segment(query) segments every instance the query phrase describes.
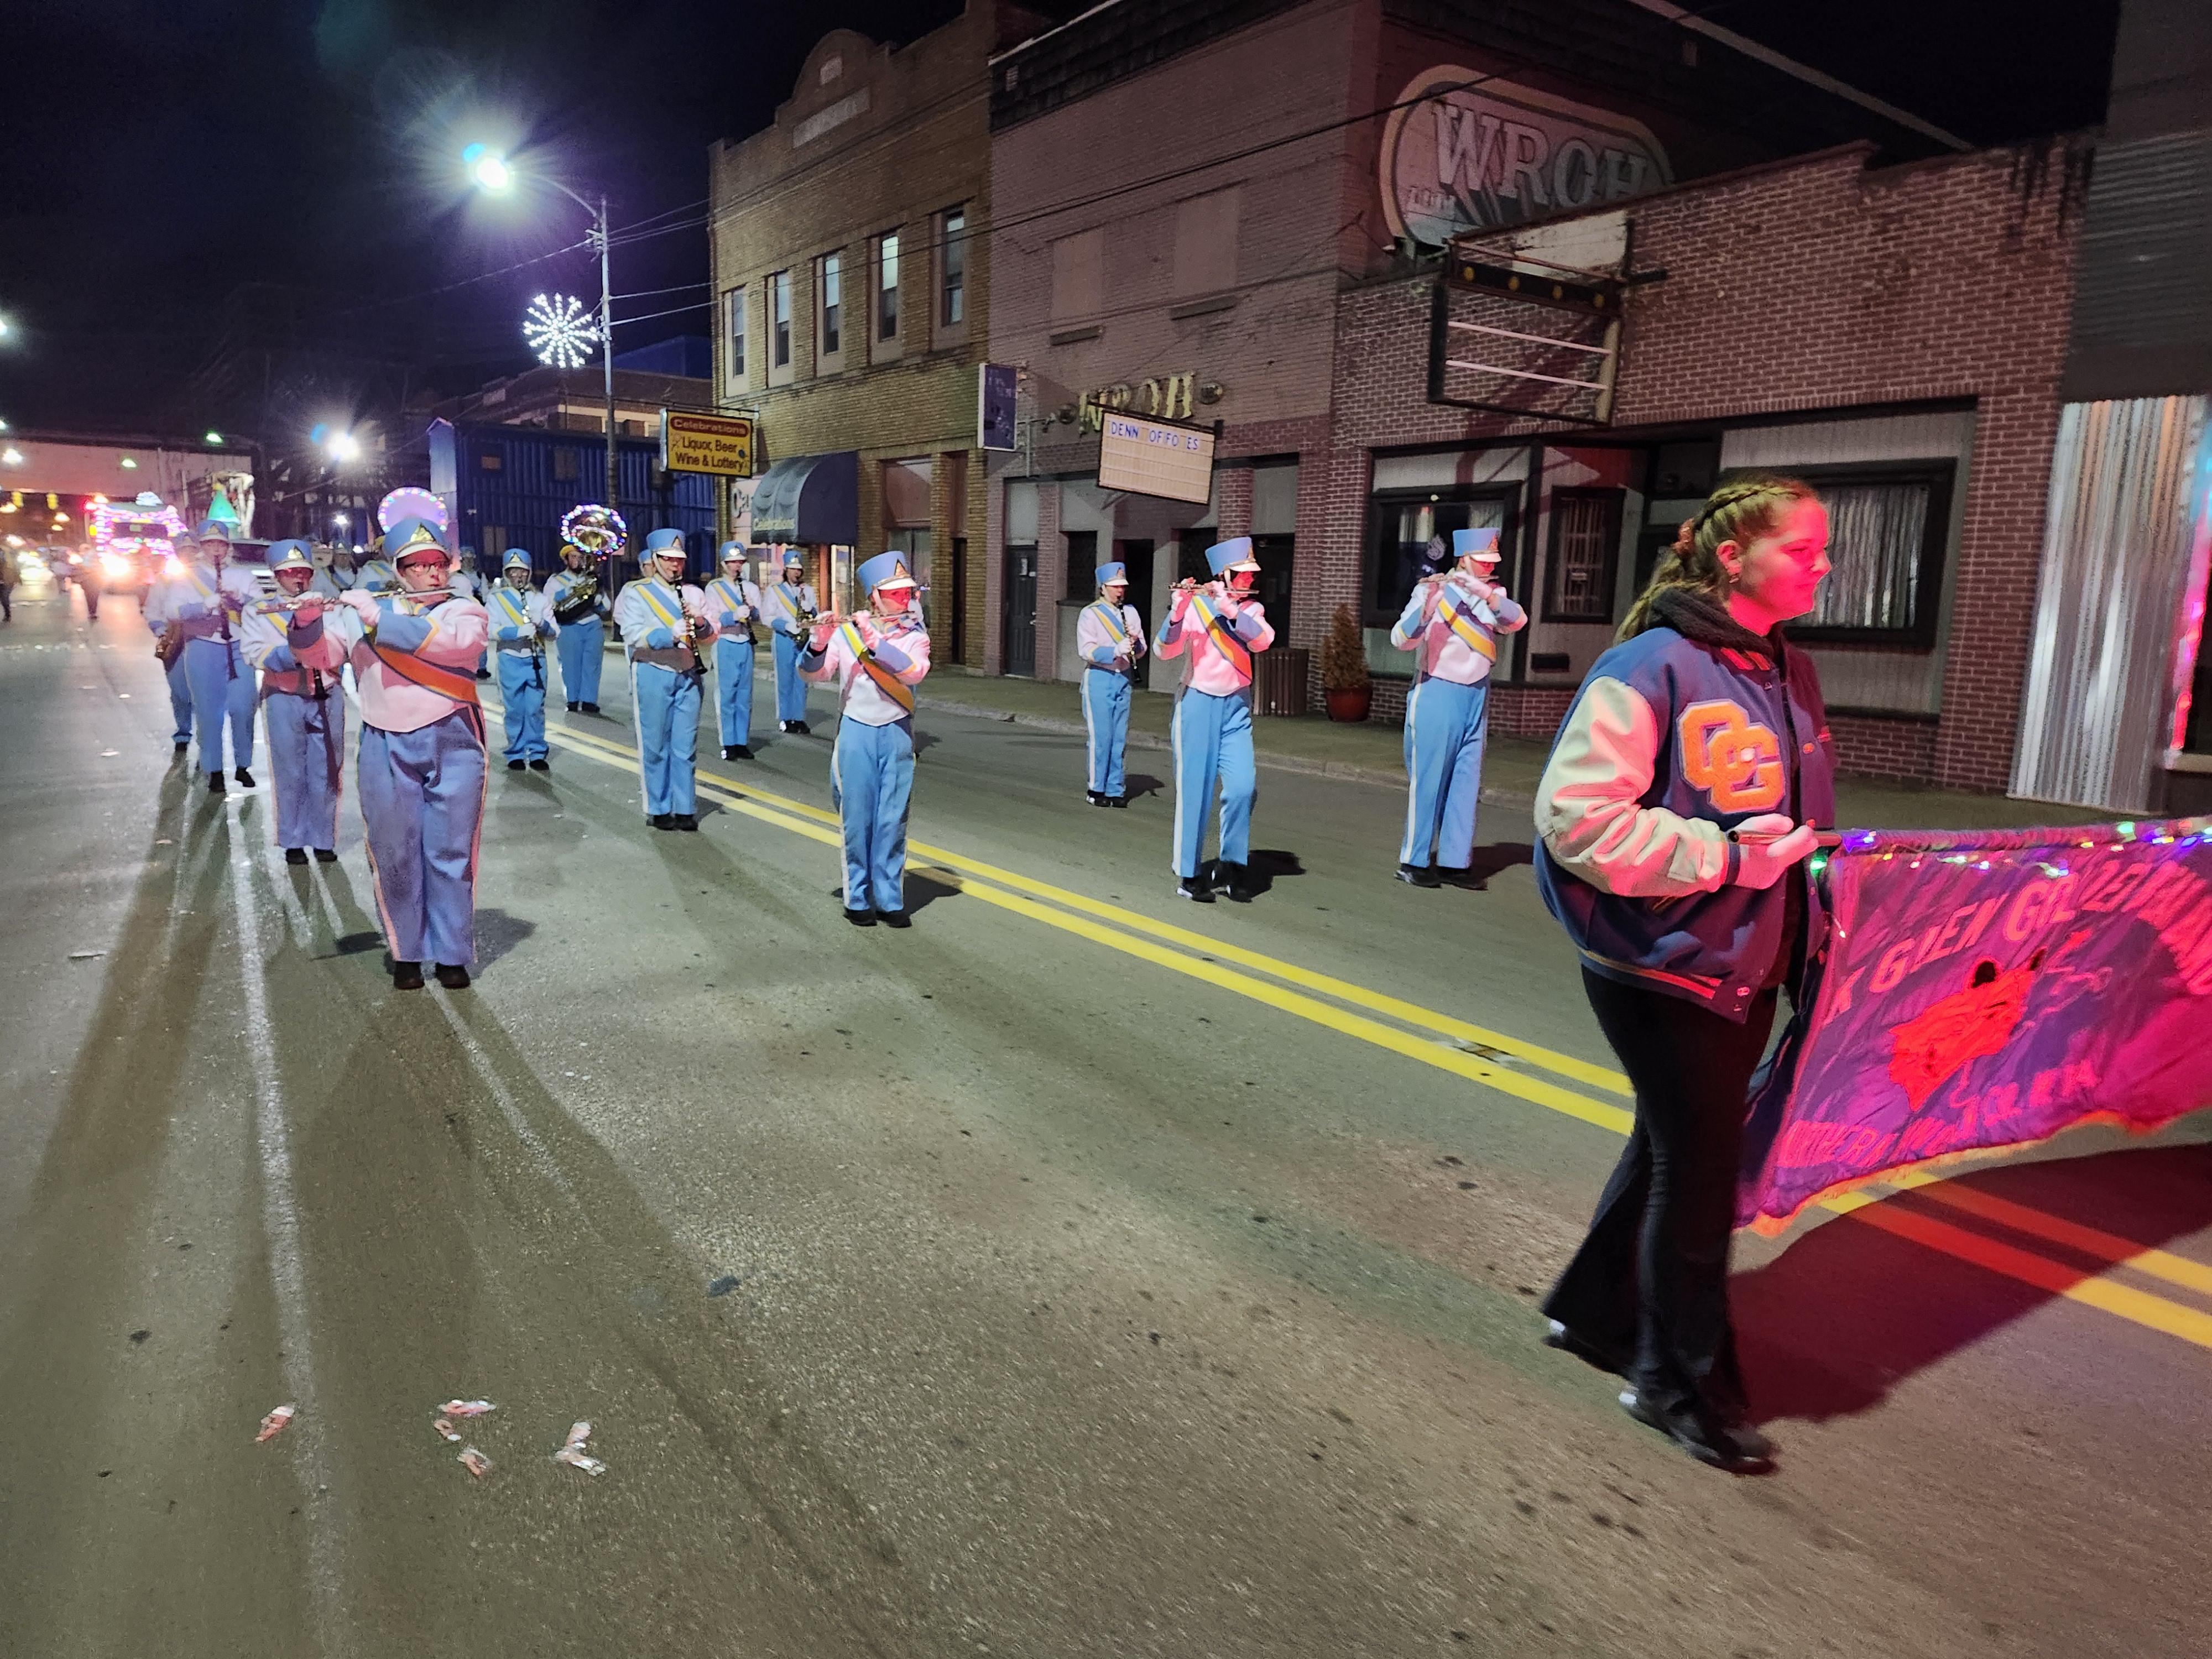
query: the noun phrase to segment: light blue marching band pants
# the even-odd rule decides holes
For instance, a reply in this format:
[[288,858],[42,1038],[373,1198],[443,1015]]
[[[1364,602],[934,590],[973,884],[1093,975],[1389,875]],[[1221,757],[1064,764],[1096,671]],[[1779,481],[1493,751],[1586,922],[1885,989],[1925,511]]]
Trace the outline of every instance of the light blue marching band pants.
[[166,670],[174,728],[173,742],[179,744],[190,743],[193,735],[193,708],[186,653],[179,652],[173,665]]
[[714,652],[720,742],[723,747],[749,745],[753,685],[755,647],[747,638],[717,637]]
[[546,738],[544,712],[547,691],[544,657],[541,650],[513,650],[495,647],[506,736],[505,758],[509,761],[544,759],[550,752]]
[[1133,694],[1127,672],[1086,666],[1082,672],[1080,692],[1088,742],[1088,790],[1117,799],[1125,791],[1124,757]]
[[486,782],[486,741],[481,710],[461,708],[418,730],[399,733],[364,726],[356,764],[363,818],[380,921],[393,961],[468,966],[474,963],[473,891]]
[[645,813],[649,818],[668,814],[696,814],[695,772],[696,739],[702,700],[700,677],[645,662],[632,664],[632,694],[636,721]]
[[903,909],[902,889],[907,824],[915,764],[911,718],[877,726],[842,717],[831,758],[832,799],[840,811],[846,872],[844,902],[847,909],[896,912]]
[[1472,861],[1485,741],[1487,679],[1468,686],[1436,677],[1422,679],[1408,698],[1403,750],[1409,781],[1407,811],[1400,862],[1419,867],[1435,865],[1455,870],[1467,869]]
[[772,634],[777,694],[777,718],[779,722],[804,721],[806,716],[806,685],[798,672],[798,659],[801,651],[801,642],[793,636],[778,630]]
[[202,771],[223,773],[222,735],[226,725],[229,727],[233,768],[249,769],[254,754],[253,723],[257,698],[255,671],[246,660],[240,643],[209,636],[188,640],[184,651]]
[[1250,689],[1227,696],[1206,693],[1185,686],[1177,698],[1172,726],[1176,787],[1173,868],[1180,878],[1197,876],[1206,817],[1212,805],[1217,779],[1220,791],[1218,858],[1240,866],[1249,862],[1249,819],[1257,791],[1252,738]]
[[562,624],[556,641],[564,692],[564,702],[598,703],[605,638],[605,623],[594,613],[576,623]]
[[310,848],[335,852],[345,726],[345,700],[343,684],[324,677],[322,697],[271,689],[264,698],[272,787],[276,799],[276,844],[285,848]]

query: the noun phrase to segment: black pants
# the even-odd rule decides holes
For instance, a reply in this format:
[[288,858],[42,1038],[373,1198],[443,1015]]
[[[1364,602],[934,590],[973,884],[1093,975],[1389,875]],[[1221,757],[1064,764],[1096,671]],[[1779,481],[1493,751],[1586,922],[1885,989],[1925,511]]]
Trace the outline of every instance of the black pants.
[[1583,980],[1590,1004],[1636,1092],[1634,1131],[1601,1195],[1588,1237],[1542,1304],[1590,1359],[1628,1378],[1652,1405],[1663,1408],[1700,1403],[1732,1419],[1746,1408],[1728,1304],[1727,1273],[1747,1086],[1764,1050],[1777,1007],[1774,991],[1756,1000],[1741,1025],[1687,1001],[1605,979],[1584,969]]

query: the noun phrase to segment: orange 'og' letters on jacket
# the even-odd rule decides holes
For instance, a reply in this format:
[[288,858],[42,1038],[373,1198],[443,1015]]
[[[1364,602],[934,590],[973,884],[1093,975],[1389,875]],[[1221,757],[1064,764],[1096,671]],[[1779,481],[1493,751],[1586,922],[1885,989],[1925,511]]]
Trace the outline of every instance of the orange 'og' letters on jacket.
[[1765,811],[1780,804],[1786,786],[1779,744],[1773,732],[1750,720],[1740,706],[1729,699],[1695,702],[1685,709],[1677,722],[1683,774],[1692,785],[1705,791],[1717,810],[1725,812]]

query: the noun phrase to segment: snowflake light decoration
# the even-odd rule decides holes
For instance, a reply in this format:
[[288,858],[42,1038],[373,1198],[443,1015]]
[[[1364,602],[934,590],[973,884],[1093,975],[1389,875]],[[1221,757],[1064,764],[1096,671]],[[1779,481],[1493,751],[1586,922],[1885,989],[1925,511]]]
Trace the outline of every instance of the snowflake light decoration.
[[597,323],[577,298],[540,294],[530,303],[523,325],[524,339],[542,362],[566,370],[583,367],[601,337]]

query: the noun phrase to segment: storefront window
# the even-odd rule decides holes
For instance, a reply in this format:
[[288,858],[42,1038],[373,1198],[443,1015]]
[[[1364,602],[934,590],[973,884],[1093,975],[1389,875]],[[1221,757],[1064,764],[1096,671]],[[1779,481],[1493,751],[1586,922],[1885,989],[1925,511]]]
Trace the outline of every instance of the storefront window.
[[1948,532],[1953,463],[1947,461],[1866,468],[1803,470],[1827,507],[1830,520],[1829,555],[1833,568],[1821,586],[1814,611],[1790,631],[1799,639],[1928,645],[1934,642],[1944,547]]
[[1433,492],[1377,495],[1370,504],[1370,533],[1362,595],[1362,621],[1370,672],[1411,676],[1414,653],[1392,647],[1388,636],[1425,569],[1430,568],[1431,544],[1442,542],[1441,564],[1449,565],[1451,532],[1467,527],[1508,530],[1515,490],[1485,494]]

